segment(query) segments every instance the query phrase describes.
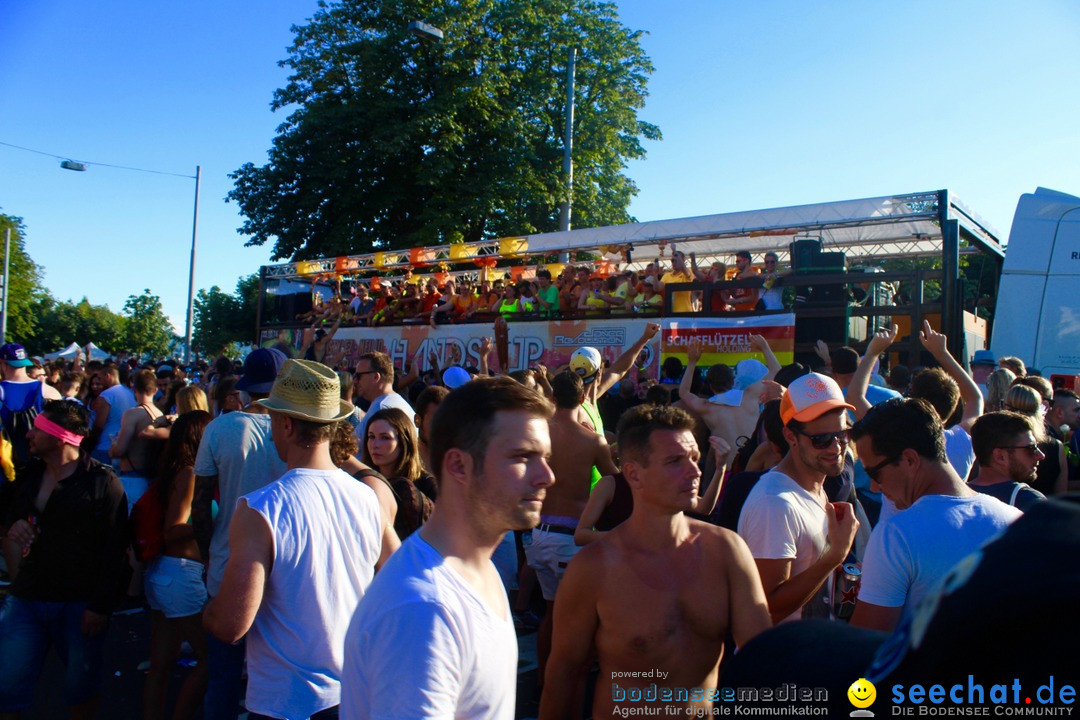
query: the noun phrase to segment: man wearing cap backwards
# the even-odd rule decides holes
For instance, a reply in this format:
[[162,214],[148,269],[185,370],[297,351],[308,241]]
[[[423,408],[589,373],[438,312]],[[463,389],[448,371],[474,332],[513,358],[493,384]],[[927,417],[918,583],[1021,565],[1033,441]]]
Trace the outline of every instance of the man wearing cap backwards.
[[[239,412],[226,413],[209,423],[201,440],[194,467],[196,481],[192,507],[192,524],[203,557],[207,559],[207,590],[211,597],[218,595],[230,551],[229,538],[234,509],[239,498],[277,479],[287,470],[273,444],[270,418],[263,406],[253,402]],[[243,688],[242,681],[245,648],[243,642],[235,644],[222,643],[212,636],[208,638],[209,683],[204,704],[204,717],[208,720],[235,719]],[[243,375],[235,388],[247,392],[254,402],[267,396],[287,356],[272,348],[257,348],[245,358]],[[212,505],[216,492],[219,509],[216,519],[212,514]]]
[[777,466],[761,477],[747,498],[739,519],[738,533],[746,542],[755,559],[774,622],[828,616],[826,584],[850,551],[859,524],[850,503],[830,503],[823,489],[824,479],[842,472],[848,440],[847,404],[839,387],[830,377],[811,373],[791,382],[781,398],[781,416],[790,450]]
[[440,496],[429,522],[407,539],[375,579],[358,608],[346,635],[341,712],[342,719],[435,718],[510,720],[515,716],[518,648],[506,592],[490,557],[508,530],[529,530],[537,525],[547,489],[555,482],[547,460],[551,451],[547,420],[553,411],[546,399],[509,378],[477,379],[451,392],[437,410],[432,431],[432,468],[439,480]]
[[13,445],[13,462],[18,470],[28,459],[25,436],[15,438],[14,433],[18,432],[17,424],[12,421],[13,414],[32,408],[40,411],[45,400],[55,400],[61,397],[58,391],[44,382],[29,377],[26,368],[33,365],[24,348],[17,343],[8,343],[0,347],[0,424],[4,427]]
[[[602,355],[594,348],[581,348],[592,352],[597,360],[595,370],[585,373],[579,372],[585,385],[585,398],[582,404],[584,417],[578,418],[584,422],[588,422],[597,433],[604,434],[604,428],[597,404],[599,399],[625,376],[633,366],[638,356],[649,342],[660,330],[660,324],[649,322],[642,334],[634,344],[630,347],[605,370],[602,365]],[[599,479],[598,475],[594,481]]]
[[687,347],[688,365],[679,387],[680,398],[688,409],[699,416],[708,426],[710,434],[722,437],[730,448],[739,447],[738,438],[752,435],[759,415],[759,396],[764,388],[763,382],[772,380],[780,369],[780,365],[764,337],[758,334],[749,334],[748,339],[751,347],[763,354],[767,365],[753,358],[738,362],[734,376],[726,365],[718,364],[709,368],[706,378],[713,394],[708,400],[695,396],[691,391],[696,366],[702,355],[702,344],[696,340]]
[[[851,625],[889,632],[896,628],[903,615],[913,613],[923,598],[929,596],[958,562],[1007,528],[1022,513],[995,498],[977,493],[958,475],[946,457],[944,428],[937,412],[925,399],[892,400],[872,407],[851,431],[868,474],[899,511],[878,523],[871,535],[862,564],[862,581]],[[992,450],[979,458],[984,462],[994,455],[1032,458],[1027,449],[1036,447],[1027,422],[1019,416],[1008,439],[1021,447]],[[994,413],[976,422],[975,428],[996,416],[1008,418],[1009,413]]]
[[383,517],[374,491],[335,466],[329,452],[336,424],[352,413],[352,404],[341,399],[337,374],[314,361],[290,360],[285,363],[268,397],[257,402],[269,411],[274,446],[289,470],[274,482],[239,498],[230,531],[230,555],[218,594],[206,607],[203,624],[223,642],[235,643],[247,634],[248,685],[245,705],[253,718],[337,718],[345,630],[375,571],[390,553],[382,551]]
[[126,552],[129,540],[126,499],[122,486],[110,467],[92,460],[79,449],[89,429],[88,413],[81,404],[71,401],[49,401],[26,436],[34,459],[14,486],[12,502],[4,505],[0,525],[6,529],[2,550],[13,582],[0,616],[0,717],[15,717],[33,704],[35,685],[51,643],[55,644],[67,669],[62,679],[52,678],[54,691],[61,691],[73,717],[94,717],[102,678],[102,655],[108,618],[126,588],[129,571]]
[[577,692],[596,651],[600,666],[592,717],[611,717],[614,700],[631,688],[642,692],[654,715],[666,704],[665,714],[685,717],[709,714],[711,703],[664,696],[663,690],[649,697],[654,688],[716,688],[718,667],[728,633],[740,647],[771,625],[765,598],[752,558],[743,541],[734,533],[687,517],[686,512],[701,512],[699,452],[693,433],[694,421],[686,411],[667,406],[643,405],[629,410],[620,421],[618,437],[624,473],[633,497],[632,516],[601,539],[585,547],[570,564],[555,604],[555,636],[539,716],[546,720],[574,717],[581,699]]

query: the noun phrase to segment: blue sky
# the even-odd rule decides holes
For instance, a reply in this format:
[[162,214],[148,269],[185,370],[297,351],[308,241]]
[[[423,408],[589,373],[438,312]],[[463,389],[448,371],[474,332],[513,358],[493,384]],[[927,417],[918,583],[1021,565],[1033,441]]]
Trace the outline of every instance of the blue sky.
[[[659,125],[665,139],[647,143],[648,157],[627,168],[640,190],[630,210],[641,221],[948,188],[1006,238],[1016,200],[1039,185],[1080,194],[1080,44],[1080,5],[1066,0],[1017,3],[955,2],[763,2],[622,0],[618,4],[624,24],[648,32],[642,41],[656,68],[641,118]],[[292,38],[290,25],[304,22],[318,6],[314,0],[190,0],[184,3],[56,0],[8,0],[0,5],[0,98],[0,141],[77,159],[193,175],[197,164],[203,168],[196,289],[217,285],[231,291],[237,279],[269,261],[269,248],[244,248],[236,205],[225,204],[230,172],[248,161],[262,164],[282,116],[269,111],[272,92],[285,83],[286,71],[277,66]],[[0,211],[25,218],[29,254],[45,268],[45,283],[59,299],[88,299],[120,311],[127,296],[148,288],[160,297],[178,332],[184,331],[194,180],[94,166],[84,173],[60,170],[58,160],[0,146]]]

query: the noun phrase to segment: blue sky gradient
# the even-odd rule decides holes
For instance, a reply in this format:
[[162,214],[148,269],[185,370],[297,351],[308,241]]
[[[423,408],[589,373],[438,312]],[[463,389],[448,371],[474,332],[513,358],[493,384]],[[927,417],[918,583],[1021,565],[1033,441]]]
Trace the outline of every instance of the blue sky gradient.
[[[646,143],[648,157],[627,167],[640,191],[630,210],[641,221],[948,188],[1006,238],[1018,196],[1040,185],[1080,194],[1080,118],[1077,88],[1080,70],[1080,5],[1066,0],[1036,0],[1024,3],[948,2],[761,2],[624,0],[617,5],[625,25],[648,32],[642,42],[656,67],[642,119],[660,125],[664,141]],[[269,261],[269,248],[244,248],[236,206],[223,201],[232,185],[226,175],[248,161],[262,164],[282,116],[270,112],[271,93],[285,83],[286,71],[277,66],[292,39],[290,25],[303,23],[317,7],[315,0],[160,3],[108,0],[98,2],[11,0],[0,5],[0,79],[5,111],[0,116],[0,141],[76,159],[190,175],[203,166],[196,288],[218,285],[230,292],[238,279]],[[58,160],[0,145],[0,211],[25,218],[29,254],[45,269],[45,284],[58,299],[89,299],[119,312],[127,296],[148,288],[160,297],[178,332],[183,333],[194,180],[94,166],[84,173],[61,171]]]

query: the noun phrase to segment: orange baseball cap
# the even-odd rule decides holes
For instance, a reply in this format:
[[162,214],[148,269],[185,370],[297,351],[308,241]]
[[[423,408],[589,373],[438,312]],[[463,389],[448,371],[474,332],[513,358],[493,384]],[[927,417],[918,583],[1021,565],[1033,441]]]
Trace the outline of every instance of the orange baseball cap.
[[818,373],[810,373],[791,382],[781,398],[780,412],[783,423],[787,425],[792,419],[802,422],[810,422],[830,411],[840,408],[851,410],[856,409],[846,402],[842,390],[832,378]]

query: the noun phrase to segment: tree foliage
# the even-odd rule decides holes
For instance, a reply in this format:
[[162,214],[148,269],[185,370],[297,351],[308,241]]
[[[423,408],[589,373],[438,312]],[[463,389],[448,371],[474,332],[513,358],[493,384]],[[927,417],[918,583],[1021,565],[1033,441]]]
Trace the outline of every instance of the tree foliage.
[[[578,49],[574,138],[574,225],[587,227],[632,221],[626,210],[637,188],[623,172],[628,160],[644,156],[641,140],[661,137],[657,127],[638,120],[652,66],[639,44],[640,34],[621,25],[613,3],[590,0],[461,0],[449,4],[423,0],[342,0],[322,6],[307,25],[299,28],[285,65],[293,71],[287,86],[274,94],[273,109],[293,111],[279,128],[266,165],[245,164],[232,175],[236,185],[229,195],[246,218],[240,231],[252,246],[274,240],[274,259],[331,256],[388,247],[402,248],[555,230],[565,192],[562,165],[567,55],[572,46]],[[442,42],[424,42],[407,33],[407,23],[418,18],[445,30]]]
[[42,283],[43,277],[42,268],[32,261],[25,249],[24,237],[25,229],[21,218],[0,214],[0,242],[2,244],[5,230],[11,229],[11,255],[9,263],[9,272],[10,292],[8,304],[7,339],[24,344],[35,336],[38,326],[39,314],[36,307],[48,295]]
[[45,296],[36,307],[38,326],[36,333],[28,342],[27,347],[32,354],[43,354],[61,349],[73,341],[83,347],[91,342],[108,352],[118,352],[125,347],[127,319],[103,305],[92,305],[85,296],[80,302],[58,302],[50,296]]
[[194,312],[193,347],[202,354],[210,356],[221,354],[231,345],[252,343],[255,337],[259,282],[258,273],[239,279],[234,294],[226,294],[216,285],[207,290],[200,290],[195,299]]
[[153,357],[161,357],[168,354],[173,340],[173,333],[171,324],[163,311],[160,298],[146,289],[142,295],[132,295],[128,297],[123,310],[126,320],[124,331],[124,346],[135,355],[147,354]]

